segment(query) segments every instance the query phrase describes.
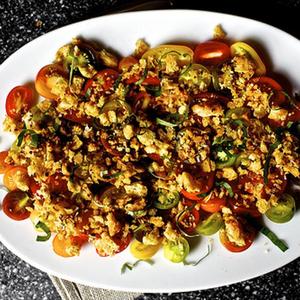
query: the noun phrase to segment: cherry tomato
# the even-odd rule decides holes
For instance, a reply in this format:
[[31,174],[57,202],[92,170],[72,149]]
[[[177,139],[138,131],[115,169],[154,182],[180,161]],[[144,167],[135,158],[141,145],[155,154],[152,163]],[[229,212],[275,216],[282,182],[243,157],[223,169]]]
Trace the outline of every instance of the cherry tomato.
[[[249,170],[248,175],[244,175],[240,176],[238,182],[238,186],[237,188],[242,191],[244,191],[248,193],[253,194],[253,188],[258,184],[262,184],[263,182],[263,177],[260,175],[250,171]],[[235,184],[233,182],[231,186],[235,188]]]
[[265,190],[267,189],[277,196],[281,196],[284,192],[286,188],[287,184],[287,178],[285,174],[278,168],[270,168],[269,172],[268,173],[268,183],[266,188],[265,186]]
[[289,111],[286,122],[298,122],[300,119],[300,103],[296,103],[295,105],[294,103]]
[[121,157],[123,153],[115,148],[118,144],[114,143],[116,142],[114,137],[110,137],[107,133],[103,131],[100,136],[100,139],[103,146],[107,152],[114,156]]
[[31,176],[30,179],[29,189],[32,195],[36,194],[39,189],[40,189],[40,184],[35,181]]
[[181,190],[181,194],[185,197],[191,200],[198,201],[202,201],[204,197],[200,195],[208,192],[212,189],[214,182],[215,176],[215,172],[205,173],[206,172],[201,172],[197,166],[194,166],[197,168],[194,170],[186,170],[189,174],[193,175],[194,179],[199,185],[199,190],[196,192],[188,192],[187,190],[183,189]]
[[6,99],[6,112],[8,116],[15,120],[21,120],[22,116],[33,106],[35,105],[35,98],[34,100],[32,90],[25,86],[17,86],[11,90],[8,95]]
[[31,206],[29,205],[30,199],[26,193],[18,190],[15,191],[10,192],[4,197],[2,205],[3,211],[10,218],[18,221],[26,219],[30,216],[30,212],[25,208]]
[[280,106],[286,102],[286,97],[283,93],[283,90],[280,84],[278,83],[273,79],[269,77],[265,76],[259,76],[261,77],[256,77],[251,79],[250,82],[252,82],[258,85],[261,89],[261,90],[271,94],[272,93],[270,100],[271,105],[278,106]]
[[139,113],[139,112],[147,110],[148,107],[151,102],[152,98],[147,92],[139,92],[138,94],[134,95],[133,100],[133,110],[135,113]]
[[128,57],[123,57],[120,61],[118,67],[118,68],[121,72],[125,72],[129,70],[132,65],[133,67],[133,65],[138,63],[138,61],[135,57],[131,56],[126,56]]
[[131,243],[130,247],[130,251],[133,256],[138,259],[142,259],[144,260],[149,259],[157,253],[161,246],[161,243],[156,244],[152,245],[146,245],[141,242],[137,240],[135,240]]
[[47,178],[46,183],[48,185],[50,193],[61,193],[63,194],[68,192],[67,182],[63,177],[61,174],[57,173],[53,175],[52,175]]
[[91,94],[99,95],[100,96],[108,92],[113,90],[114,85],[119,76],[118,72],[112,69],[106,69],[99,71],[93,78],[89,79],[85,85],[84,90],[84,92],[85,96],[88,92]]
[[140,80],[142,80],[141,85],[143,85],[148,86],[146,85],[156,86],[160,85],[160,79],[156,76],[146,76],[146,77],[143,81],[141,75],[133,75],[125,80],[126,84],[131,84],[136,83]]
[[203,64],[214,65],[222,63],[226,61],[230,58],[231,54],[230,49],[228,45],[222,42],[216,41],[206,41],[208,42],[204,42],[197,45],[194,52],[194,61],[197,63]]
[[[132,239],[132,235],[129,233],[126,237],[118,236],[116,236],[112,237],[113,241],[118,245],[118,249],[113,253],[116,254],[117,254],[123,251],[127,248],[130,243]],[[102,257],[104,257],[108,256],[107,254],[102,252],[97,249],[96,250],[97,254]]]
[[220,198],[216,196],[213,195],[207,202],[203,201],[202,201],[200,205],[201,209],[207,212],[212,213],[219,212],[226,204],[226,199],[224,198]]
[[187,233],[193,233],[195,229],[199,222],[200,218],[199,212],[197,209],[193,208],[192,210],[188,209],[183,213],[182,214],[178,220],[180,227],[183,230]]
[[66,119],[75,123],[82,123],[91,124],[92,122],[92,118],[78,111],[73,110],[69,110],[63,117]]
[[81,211],[76,218],[76,227],[80,232],[84,232],[85,231],[85,227],[89,225],[90,221],[89,222],[89,218],[93,216],[93,209],[86,209],[82,211]]
[[244,218],[238,217],[238,219],[241,232],[242,230],[243,237],[245,241],[245,245],[241,246],[238,245],[228,239],[225,229],[221,229],[219,232],[219,237],[222,244],[226,249],[232,252],[240,252],[244,251],[249,248],[252,244],[256,235],[256,231],[255,230]]
[[38,72],[38,73],[36,77],[35,84],[36,91],[43,97],[47,98],[48,99],[57,99],[58,95],[52,93],[52,90],[55,85],[60,78],[67,78],[67,76],[62,66],[58,64],[50,64],[45,66]]
[[73,247],[78,247],[79,251],[82,246],[82,245],[88,241],[88,236],[84,234],[81,234],[77,236],[72,236],[67,238],[65,237],[61,234],[57,234],[54,238],[52,242],[52,246],[55,253],[60,256],[65,257],[70,257],[75,256],[66,251],[68,248]]
[[18,184],[17,186],[16,182],[21,182],[28,186],[30,185],[30,178],[28,175],[27,170],[25,167],[17,166],[15,167],[9,168],[5,173],[3,178],[3,182],[7,189],[11,191],[18,189]]
[[8,151],[1,151],[0,154],[0,174],[4,174],[7,170],[13,167],[13,166],[6,163],[5,160],[6,159],[8,155]]
[[229,201],[229,205],[233,212],[237,214],[238,215],[246,215],[251,216],[255,218],[257,218],[261,216],[261,214],[258,210],[254,202],[248,202],[245,200],[240,199],[242,198],[234,199],[236,198],[231,198]]

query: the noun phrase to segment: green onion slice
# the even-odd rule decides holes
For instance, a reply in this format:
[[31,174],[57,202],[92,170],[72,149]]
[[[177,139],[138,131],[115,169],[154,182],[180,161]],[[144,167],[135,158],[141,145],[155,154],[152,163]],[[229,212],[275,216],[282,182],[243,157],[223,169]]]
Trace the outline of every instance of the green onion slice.
[[183,261],[184,265],[192,266],[196,266],[207,257],[211,254],[212,250],[212,244],[213,240],[211,239],[210,238],[207,248],[207,253],[195,262],[189,262]]
[[261,233],[263,234],[275,245],[283,252],[284,252],[289,249],[285,242],[277,237],[276,234],[266,227],[264,225],[260,230]]
[[42,229],[45,233],[46,235],[41,236],[37,236],[36,241],[43,242],[49,240],[51,236],[51,234],[50,229],[42,222],[40,221],[34,226],[38,229]]
[[231,186],[228,182],[224,181],[217,181],[216,184],[216,186],[224,187],[228,192],[229,196],[232,197],[234,196],[234,193]]
[[152,265],[154,264],[154,261],[149,259],[148,260],[144,260],[140,259],[140,260],[135,261],[137,262],[131,263],[127,262],[122,265],[121,270],[121,274],[124,274],[125,273],[127,269],[131,271],[141,262],[144,262],[149,264]]

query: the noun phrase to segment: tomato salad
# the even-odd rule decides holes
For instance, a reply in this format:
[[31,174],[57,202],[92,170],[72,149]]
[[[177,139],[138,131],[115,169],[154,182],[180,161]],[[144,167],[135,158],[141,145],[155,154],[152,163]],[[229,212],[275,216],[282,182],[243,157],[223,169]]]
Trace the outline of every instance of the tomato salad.
[[190,250],[189,238],[218,234],[222,246],[233,252],[241,252],[250,247],[258,233],[262,232],[284,252],[288,247],[260,222],[262,215],[277,223],[283,223],[292,219],[295,211],[295,200],[287,191],[288,181],[299,176],[299,141],[291,130],[300,119],[300,106],[276,80],[266,75],[266,68],[258,53],[250,45],[243,42],[229,43],[223,35],[192,47],[180,45],[160,45],[152,49],[142,40],[137,41],[135,52],[130,56],[120,58],[92,43],[78,39],[58,49],[54,62],[45,66],[36,74],[35,89],[43,99],[36,104],[32,90],[25,86],[17,86],[7,95],[4,128],[16,135],[16,140],[9,150],[0,153],[0,172],[4,174],[4,184],[9,191],[3,201],[2,209],[8,217],[18,221],[30,218],[38,232],[37,241],[47,241],[54,233],[53,246],[54,252],[63,257],[78,256],[82,245],[92,243],[100,257],[111,256],[123,251],[130,243],[130,251],[137,259],[148,260],[162,247],[166,258],[175,263],[184,262]]

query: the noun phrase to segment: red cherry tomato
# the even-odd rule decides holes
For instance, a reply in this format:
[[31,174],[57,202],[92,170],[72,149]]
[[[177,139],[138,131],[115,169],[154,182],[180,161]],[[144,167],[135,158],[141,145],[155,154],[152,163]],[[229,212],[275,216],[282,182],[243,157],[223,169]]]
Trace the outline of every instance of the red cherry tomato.
[[194,232],[194,230],[198,224],[200,219],[199,211],[196,209],[194,208],[190,210],[186,210],[180,217],[178,221],[181,229],[185,232],[190,234]]
[[297,103],[292,105],[290,110],[289,111],[286,122],[298,122],[300,119],[300,103]]
[[29,189],[32,195],[36,194],[39,189],[40,189],[40,184],[35,181],[31,176],[30,179]]
[[58,96],[52,93],[52,89],[56,84],[58,79],[61,78],[67,78],[67,75],[62,66],[58,64],[50,64],[45,66],[38,72],[38,73],[36,77],[35,84],[36,91],[43,97],[47,98],[48,99],[56,99],[59,97]]
[[231,198],[229,201],[229,205],[232,210],[232,211],[238,215],[253,216],[251,217],[257,218],[261,216],[261,214],[258,210],[254,202],[245,203],[245,200],[240,199],[242,198],[234,199],[236,198]]
[[17,166],[15,167],[14,167],[7,169],[4,175],[3,180],[4,185],[6,186],[8,190],[12,191],[18,189],[16,182],[21,182],[28,186],[30,185],[30,178],[28,175],[27,170],[25,167]]
[[84,114],[74,110],[69,110],[63,117],[66,119],[75,123],[82,123],[91,124],[92,122],[92,118]]
[[226,204],[226,200],[225,198],[221,198],[214,196],[213,196],[206,202],[202,201],[200,205],[201,209],[205,211],[210,213],[214,213],[220,211]]
[[15,120],[21,120],[22,116],[33,106],[35,105],[35,98],[34,100],[32,90],[25,86],[17,86],[10,91],[6,99],[6,112],[8,116]]
[[228,238],[225,230],[220,230],[219,233],[219,237],[222,244],[226,249],[232,252],[240,252],[244,251],[250,247],[255,239],[256,233],[255,229],[249,224],[247,223],[245,219],[239,218],[238,220],[240,224],[240,228],[243,232],[243,236],[245,241],[245,245],[241,246],[238,245],[233,242],[231,242]]
[[285,174],[278,168],[270,168],[268,174],[268,183],[266,188],[268,189],[274,194],[279,197],[280,196],[283,194],[286,188],[287,184],[287,178]]
[[4,197],[2,205],[3,212],[10,218],[18,221],[26,219],[30,216],[30,212],[25,208],[30,206],[30,199],[26,193],[18,190],[9,192],[5,197]]
[[[141,83],[141,85],[147,85],[156,86],[160,85],[160,79],[156,76],[147,76]],[[125,80],[126,84],[130,84],[137,83],[140,79],[141,81],[142,76],[140,75],[133,75]]]
[[4,174],[7,170],[13,167],[13,166],[6,163],[5,160],[6,159],[8,155],[8,151],[4,151],[0,152],[0,174]]
[[270,100],[271,105],[275,106],[279,106],[283,105],[286,101],[286,97],[283,93],[283,90],[280,84],[278,83],[273,79],[269,77],[265,76],[264,76],[253,78],[249,81],[256,84],[260,87],[262,91],[264,91],[268,93],[272,93]]
[[94,78],[89,79],[85,85],[84,90],[84,95],[88,94],[86,93],[98,95],[100,96],[106,93],[113,91],[113,88],[115,83],[119,76],[118,72],[112,69],[105,69],[100,71],[93,77]]
[[68,192],[67,182],[63,177],[61,174],[57,173],[47,178],[46,183],[48,185],[50,193],[61,193],[63,194]]
[[197,45],[194,51],[194,61],[197,63],[210,65],[214,65],[222,63],[230,59],[231,55],[230,47],[226,44],[222,42],[216,41],[206,41],[208,42],[204,42]]
[[125,57],[121,59],[119,63],[118,68],[121,72],[125,72],[129,70],[132,65],[133,67],[133,65],[138,63],[138,61],[135,57],[131,56],[127,56],[129,57]]
[[[239,190],[252,194],[254,193],[253,188],[258,184],[262,184],[263,182],[263,177],[260,175],[250,171],[249,170],[248,175],[243,175],[239,177],[238,182],[238,186]],[[233,182],[232,186],[235,186]]]
[[[116,254],[117,254],[123,251],[127,248],[130,243],[132,239],[132,235],[129,233],[125,238],[121,236],[116,236],[112,237],[113,241],[118,245],[118,249],[113,253]],[[97,249],[96,250],[97,254],[102,257],[107,257],[108,255],[108,254],[101,252]]]

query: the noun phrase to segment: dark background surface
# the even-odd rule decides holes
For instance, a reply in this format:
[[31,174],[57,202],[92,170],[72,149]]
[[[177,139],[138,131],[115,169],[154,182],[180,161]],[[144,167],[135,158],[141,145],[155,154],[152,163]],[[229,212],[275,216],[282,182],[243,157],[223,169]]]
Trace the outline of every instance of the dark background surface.
[[[143,1],[105,0],[79,0],[75,1],[67,0],[47,0],[42,2],[35,0],[1,0],[0,5],[0,62],[2,63],[6,58],[23,45],[37,37],[56,28],[78,21],[101,15],[110,10],[120,7],[124,9],[129,4],[135,4],[138,8]],[[197,299],[266,299],[300,299],[300,259],[297,260],[278,270],[255,279],[224,287],[196,292],[172,294],[174,295],[158,294],[140,296],[138,300]],[[253,18],[270,24],[280,28],[300,38],[300,28],[299,24],[300,12],[300,0],[259,1],[255,0],[249,1],[189,1],[173,0],[172,8],[188,8],[223,12]],[[60,299],[48,276],[44,273],[30,266],[15,256],[0,243],[0,299],[7,300],[28,299],[55,300]],[[150,5],[161,8],[161,1],[149,1]]]

